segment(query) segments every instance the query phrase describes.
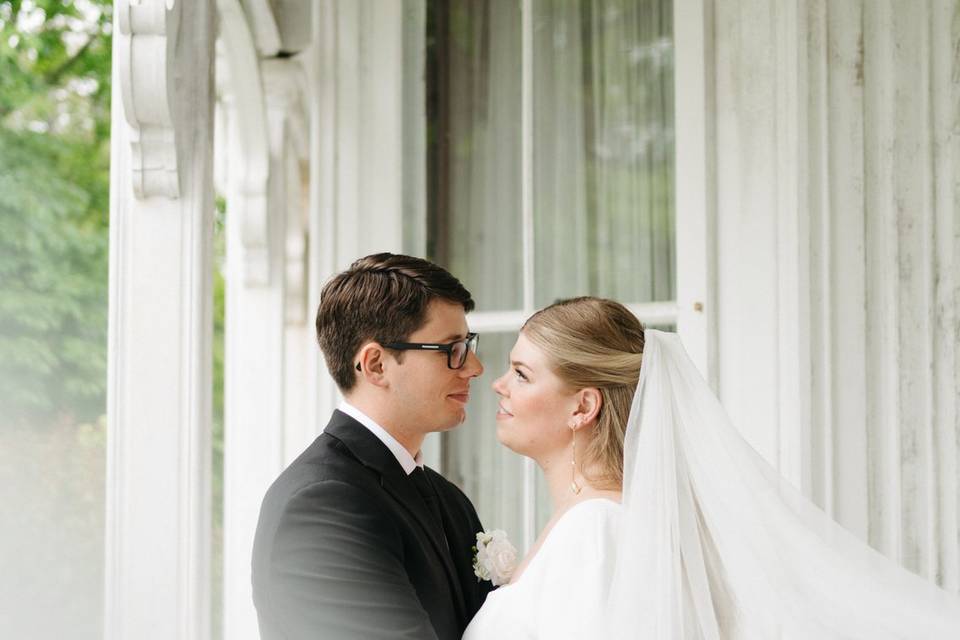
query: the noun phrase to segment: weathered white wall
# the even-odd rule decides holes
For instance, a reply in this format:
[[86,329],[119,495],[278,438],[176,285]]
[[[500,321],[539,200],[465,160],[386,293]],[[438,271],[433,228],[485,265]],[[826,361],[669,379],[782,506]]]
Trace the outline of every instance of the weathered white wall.
[[722,401],[753,444],[839,521],[892,558],[955,591],[960,590],[960,542],[958,458],[960,454],[960,134],[960,4],[954,0],[868,0],[775,2],[771,0],[734,0],[719,2],[677,2],[703,15],[713,49],[704,66],[716,130],[709,162],[715,170],[715,323],[718,385]]

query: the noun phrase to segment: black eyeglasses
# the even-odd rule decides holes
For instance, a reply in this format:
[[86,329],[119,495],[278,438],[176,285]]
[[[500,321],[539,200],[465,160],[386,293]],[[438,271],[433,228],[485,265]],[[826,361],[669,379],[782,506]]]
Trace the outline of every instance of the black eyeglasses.
[[479,337],[477,333],[468,333],[466,338],[445,344],[429,343],[413,343],[399,342],[383,343],[382,347],[398,350],[427,350],[443,352],[447,354],[447,367],[456,370],[461,369],[465,364],[468,352],[477,353]]

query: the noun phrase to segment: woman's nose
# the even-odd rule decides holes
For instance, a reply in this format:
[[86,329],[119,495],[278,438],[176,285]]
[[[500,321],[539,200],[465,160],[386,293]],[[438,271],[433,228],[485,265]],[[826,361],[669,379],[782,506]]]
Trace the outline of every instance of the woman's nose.
[[491,386],[494,392],[498,395],[502,396],[506,395],[503,385],[503,380],[506,374],[504,374],[493,381]]

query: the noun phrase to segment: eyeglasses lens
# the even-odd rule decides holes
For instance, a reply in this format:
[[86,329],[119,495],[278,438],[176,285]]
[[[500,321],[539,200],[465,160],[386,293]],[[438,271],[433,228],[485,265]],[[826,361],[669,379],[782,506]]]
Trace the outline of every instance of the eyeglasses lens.
[[468,348],[466,342],[462,341],[453,344],[450,357],[452,368],[457,369],[461,368],[465,362]]

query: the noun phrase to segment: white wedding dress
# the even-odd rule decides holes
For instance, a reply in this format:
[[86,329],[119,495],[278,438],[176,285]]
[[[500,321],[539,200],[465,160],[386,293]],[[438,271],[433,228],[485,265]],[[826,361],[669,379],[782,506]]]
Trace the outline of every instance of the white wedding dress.
[[897,566],[843,529],[784,480],[740,436],[675,335],[647,329],[642,369],[625,437],[623,505],[597,499],[578,503],[559,519],[517,581],[491,593],[465,633],[464,640],[561,640],[570,639],[701,640],[960,640],[960,599]]
[[516,581],[491,592],[463,635],[464,640],[533,640],[537,639],[574,640],[592,637],[591,633],[599,628],[614,567],[616,545],[622,509],[621,504],[605,499],[596,498],[583,501],[573,506],[557,520],[538,551]]

